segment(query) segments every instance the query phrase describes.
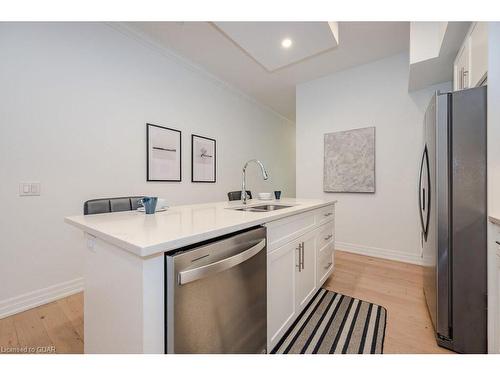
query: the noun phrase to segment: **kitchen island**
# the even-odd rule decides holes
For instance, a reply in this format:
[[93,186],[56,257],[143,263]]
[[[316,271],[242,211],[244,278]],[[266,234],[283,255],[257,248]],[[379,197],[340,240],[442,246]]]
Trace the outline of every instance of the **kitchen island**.
[[[245,208],[266,204],[278,204],[290,207],[265,212],[241,211],[242,201],[222,202],[179,206],[151,215],[136,211],[67,217],[64,221],[84,231],[87,250],[85,260],[85,300],[84,305],[85,327],[85,353],[165,353],[165,254],[180,249],[253,227],[264,226],[267,230],[266,242],[267,260],[267,350],[273,347],[333,270],[334,226],[335,203],[321,200],[284,198],[278,201],[267,201],[249,200]],[[300,259],[307,261],[308,267],[300,267]],[[296,270],[296,257],[299,258],[299,275]],[[295,249],[301,247],[306,249],[297,255]]]

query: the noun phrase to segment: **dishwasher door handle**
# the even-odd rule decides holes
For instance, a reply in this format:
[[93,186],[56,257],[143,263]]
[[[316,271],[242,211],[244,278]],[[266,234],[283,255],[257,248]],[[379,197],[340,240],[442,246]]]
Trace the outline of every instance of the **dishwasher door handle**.
[[213,274],[226,270],[246,261],[261,251],[266,246],[266,240],[263,239],[255,245],[233,256],[199,267],[179,272],[179,285],[183,285],[206,277]]

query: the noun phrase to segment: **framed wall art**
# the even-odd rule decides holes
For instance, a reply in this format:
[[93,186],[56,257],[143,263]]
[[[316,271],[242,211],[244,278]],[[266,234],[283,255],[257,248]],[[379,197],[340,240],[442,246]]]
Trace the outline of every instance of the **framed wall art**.
[[172,181],[177,182],[181,181],[181,161],[182,157],[181,146],[181,131],[161,126],[148,123],[146,124],[147,132],[147,181]]
[[374,193],[375,193],[375,127],[368,127],[366,128],[356,129],[325,134],[324,137],[324,168],[323,191],[328,192]]
[[216,183],[216,141],[217,140],[193,134],[191,138],[191,144],[192,152],[191,159],[192,163],[191,164],[192,182]]

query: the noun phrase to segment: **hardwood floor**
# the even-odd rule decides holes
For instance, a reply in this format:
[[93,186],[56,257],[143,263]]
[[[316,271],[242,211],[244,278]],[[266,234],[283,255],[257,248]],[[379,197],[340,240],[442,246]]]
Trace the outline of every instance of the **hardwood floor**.
[[325,288],[350,296],[380,305],[387,309],[387,323],[384,347],[384,354],[397,353],[453,353],[438,346],[435,341],[432,325],[427,309],[423,293],[423,270],[421,266],[358,255],[346,252],[336,251],[334,272],[324,285]]
[[[436,345],[422,290],[422,267],[414,265],[358,255],[337,251],[335,261],[335,269],[333,274],[325,284],[325,288],[384,306],[387,310],[387,324],[384,348],[384,353],[452,353]],[[70,353],[83,353],[83,292],[0,320],[0,353],[17,348],[24,350],[28,349],[41,352]]]
[[83,353],[83,292],[56,301],[0,320],[0,353],[38,353]]

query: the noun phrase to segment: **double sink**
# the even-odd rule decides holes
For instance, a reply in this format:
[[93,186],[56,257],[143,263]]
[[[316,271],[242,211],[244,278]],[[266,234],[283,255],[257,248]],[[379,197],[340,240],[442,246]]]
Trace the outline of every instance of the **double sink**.
[[256,212],[268,212],[286,208],[292,207],[292,205],[286,205],[270,204],[266,204],[264,205],[260,205],[244,207],[231,208],[231,209],[239,211]]

